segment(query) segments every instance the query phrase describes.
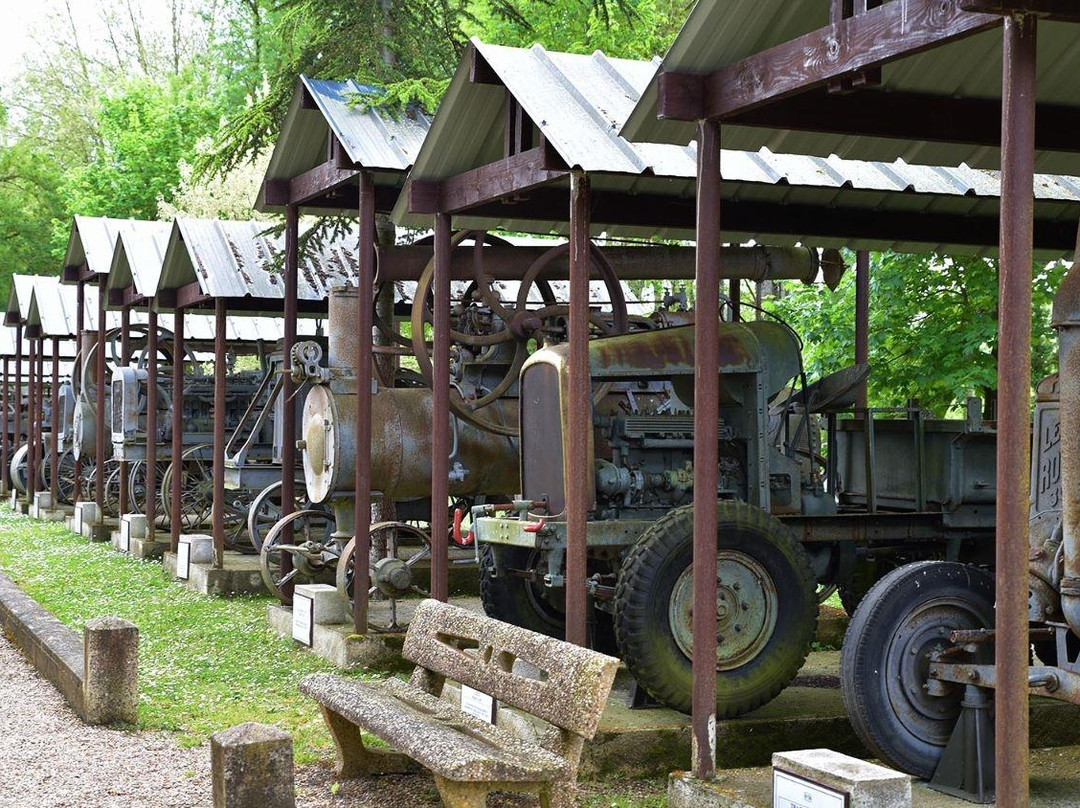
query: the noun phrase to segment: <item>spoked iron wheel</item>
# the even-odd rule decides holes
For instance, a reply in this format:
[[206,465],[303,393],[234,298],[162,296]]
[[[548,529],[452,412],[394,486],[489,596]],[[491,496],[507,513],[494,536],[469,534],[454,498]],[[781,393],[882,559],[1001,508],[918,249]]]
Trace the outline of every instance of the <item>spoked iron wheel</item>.
[[162,476],[160,497],[166,526],[171,525],[172,513],[172,483],[178,465],[181,478],[180,522],[182,528],[193,528],[208,523],[212,509],[212,446],[208,444],[199,444],[184,451],[179,462],[172,461]]
[[[398,621],[398,600],[410,596],[428,596],[427,575],[416,573],[415,566],[423,560],[431,558],[431,544],[429,535],[418,527],[404,522],[381,522],[370,525],[371,546],[384,542],[388,555],[369,565],[371,584],[368,591],[369,602],[379,600],[389,601],[389,621],[382,625],[369,624],[373,630],[385,632],[400,632],[406,627]],[[355,542],[354,538],[346,544],[337,565],[335,578],[338,591],[348,601],[350,613],[354,609],[353,592],[354,562],[353,557]]]
[[68,449],[61,452],[58,462],[58,496],[59,500],[62,504],[73,505],[76,485],[75,466],[75,459],[72,451]]
[[[130,465],[129,478],[129,504],[133,513],[147,514],[147,486],[146,461],[136,461]],[[162,482],[169,467],[168,461],[160,461],[156,462],[156,486],[160,489]],[[160,519],[160,510],[157,515]]]
[[[267,589],[285,605],[292,605],[292,585],[299,583],[334,583],[335,569],[341,550],[340,543],[333,536],[335,525],[334,518],[323,510],[301,510],[288,515],[279,521],[265,536],[260,553],[260,572]],[[292,570],[282,576],[281,563],[283,553],[291,556]],[[292,540],[284,544],[287,530],[292,527]]]
[[[260,552],[267,533],[283,518],[281,503],[281,481],[273,483],[258,494],[253,501],[247,513],[247,526],[248,534],[256,552]],[[307,510],[324,512],[328,518],[333,519],[332,509],[326,506],[311,503],[307,497],[304,479],[297,479],[294,483],[294,506],[288,513]]]
[[120,468],[118,464],[110,462],[106,469],[103,506],[104,516],[116,518],[120,516]]

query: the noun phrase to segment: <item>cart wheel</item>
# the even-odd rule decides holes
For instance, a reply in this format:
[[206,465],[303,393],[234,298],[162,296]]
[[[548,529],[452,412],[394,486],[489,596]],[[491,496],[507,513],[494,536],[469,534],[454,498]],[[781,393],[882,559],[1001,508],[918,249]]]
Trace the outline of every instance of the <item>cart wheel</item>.
[[[282,517],[280,491],[282,483],[278,480],[267,487],[256,496],[247,513],[247,531],[256,552],[261,551],[262,544],[268,532]],[[328,507],[312,504],[307,497],[304,479],[298,479],[294,481],[295,489],[295,506],[290,512],[305,510],[323,511],[329,518],[333,519],[332,510]]]
[[23,444],[16,449],[12,456],[9,466],[9,474],[12,485],[19,493],[25,495],[28,489],[28,456],[29,448],[27,444]]
[[481,551],[480,572],[480,593],[485,615],[539,633],[558,638],[563,638],[565,625],[564,588],[554,589],[516,574],[512,571],[532,571],[540,568],[542,560],[538,551],[524,548],[484,545]]
[[110,467],[107,471],[105,479],[103,506],[103,511],[105,516],[115,518],[120,516],[120,468],[118,464],[109,463]]
[[[147,498],[146,461],[136,461],[130,465],[129,478],[129,503],[133,513],[147,514]],[[170,465],[167,461],[156,461],[156,486],[160,488]],[[160,518],[160,507],[156,516]]]
[[169,463],[168,468],[162,476],[160,498],[166,527],[171,523],[172,480],[178,464],[181,476],[181,506],[180,515],[182,528],[190,528],[205,524],[210,518],[212,507],[212,446],[208,444],[200,444],[187,449],[182,453],[179,463],[175,461]]
[[[336,524],[324,511],[308,510],[293,512],[282,519],[265,535],[260,552],[260,572],[268,591],[276,596],[283,605],[292,605],[292,587],[287,584],[306,583],[318,583],[333,584],[334,572],[340,552],[340,546],[332,536]],[[283,552],[292,555],[292,571],[281,576],[281,560]],[[290,544],[283,544],[286,526],[292,526],[293,536]]]
[[[932,777],[959,715],[964,688],[958,684],[943,696],[930,696],[924,688],[928,679],[929,653],[948,646],[950,631],[992,628],[994,621],[994,582],[992,576],[981,569],[953,562],[925,561],[902,566],[882,578],[866,595],[852,619],[844,640],[841,658],[841,685],[843,700],[850,721],[867,748],[888,765],[923,778]],[[993,647],[987,643],[976,652],[975,662],[993,662]]]
[[68,449],[61,453],[58,463],[58,498],[61,503],[73,505],[76,485],[75,468],[76,462],[72,451]]
[[[788,528],[766,512],[742,502],[718,502],[718,563],[716,715],[725,718],[748,712],[773,699],[794,678],[808,654],[815,631],[818,608],[815,578],[805,551]],[[691,707],[693,505],[676,508],[647,529],[623,561],[616,590],[615,619],[617,641],[630,672],[654,699],[686,713]]]
[[[372,629],[388,632],[398,632],[406,627],[398,621],[397,601],[411,595],[428,596],[428,578],[424,575],[416,576],[414,566],[422,560],[431,558],[431,543],[428,534],[416,526],[403,522],[379,522],[371,525],[370,534],[372,546],[381,541],[385,543],[387,555],[371,564],[369,568],[371,584],[368,592],[369,600],[390,600],[390,621],[382,626],[371,624]],[[337,564],[335,582],[339,593],[346,599],[350,613],[354,609],[353,588],[355,538],[345,545]]]

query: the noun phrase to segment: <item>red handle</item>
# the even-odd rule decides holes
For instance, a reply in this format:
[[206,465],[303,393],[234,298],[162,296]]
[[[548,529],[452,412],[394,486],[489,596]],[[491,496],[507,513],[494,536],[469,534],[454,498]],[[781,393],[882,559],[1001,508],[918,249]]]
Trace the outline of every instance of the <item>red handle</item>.
[[546,526],[546,519],[542,518],[537,522],[527,524],[522,528],[524,532],[531,533],[538,533]]
[[463,509],[458,508],[454,510],[453,529],[452,535],[453,540],[457,545],[465,547],[473,545],[473,536],[471,530],[463,536],[462,529]]

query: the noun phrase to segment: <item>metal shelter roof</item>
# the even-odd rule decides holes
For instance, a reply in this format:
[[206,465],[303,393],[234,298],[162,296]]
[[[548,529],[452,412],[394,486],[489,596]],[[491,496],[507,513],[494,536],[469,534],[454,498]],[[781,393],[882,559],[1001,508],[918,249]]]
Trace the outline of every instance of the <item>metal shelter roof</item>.
[[[829,3],[801,0],[699,0],[662,62],[662,70],[704,75],[828,25]],[[1002,35],[1000,26],[883,66],[882,85],[851,93],[852,102],[902,92],[952,99],[1001,99]],[[999,166],[998,148],[968,144],[833,134],[823,131],[798,131],[742,126],[725,122],[722,138],[727,147],[756,150],[764,145],[773,151],[891,161],[897,158],[928,165],[968,165],[993,168]],[[1076,75],[1080,67],[1080,44],[1073,24],[1043,20],[1039,21],[1038,94],[1040,102],[1077,108]],[[694,123],[657,119],[657,80],[653,78],[621,131],[632,140],[685,144],[696,136]],[[1037,170],[1071,175],[1080,174],[1080,155],[1043,152],[1037,156]],[[816,90],[813,97],[823,103],[830,101],[825,90]],[[941,3],[941,14],[953,9]]]
[[[642,226],[594,226],[610,235],[692,239],[697,144],[631,143],[618,133],[653,77],[658,62],[612,59],[599,52],[588,55],[552,53],[537,45],[527,49],[489,45],[474,39],[450,86],[410,176],[415,180],[440,180],[503,159],[507,93],[511,93],[565,163],[592,173],[592,188],[655,202],[665,196],[664,210],[644,211]],[[725,239],[783,245],[802,243],[816,246],[991,254],[996,251],[996,229],[987,229],[979,244],[944,226],[909,227],[904,238],[867,237],[848,225],[853,219],[911,215],[997,218],[999,183],[996,172],[962,166],[951,168],[912,165],[902,160],[874,162],[782,154],[763,148],[753,151],[724,149],[721,160],[724,199],[743,202],[764,214],[725,223]],[[1080,194],[1080,178],[1038,176],[1036,218],[1061,227],[1052,249],[1041,241],[1040,257],[1050,259],[1071,253]],[[526,232],[567,232],[566,218],[538,219],[515,215],[515,205],[506,204],[485,215],[455,214],[455,226]],[[404,194],[393,211],[396,224],[420,228],[430,227],[430,214],[411,214]],[[506,87],[471,80],[474,52]],[[679,217],[686,224],[671,225]]]
[[39,276],[34,279],[33,293],[27,320],[28,325],[40,325],[42,337],[74,338],[76,331],[77,290],[73,287],[61,285],[59,277]]
[[[332,157],[329,146],[332,135],[340,144],[349,163],[373,171],[377,184],[401,185],[404,173],[408,171],[431,125],[431,118],[415,106],[398,112],[364,105],[358,101],[362,96],[377,93],[378,89],[352,81],[327,81],[301,75],[270,159],[264,180],[288,180],[327,162]],[[280,210],[282,206],[267,204],[264,184],[261,188],[254,207],[259,211]]]
[[11,288],[5,312],[5,324],[12,325],[19,323],[25,323],[28,317],[33,296],[35,281],[39,276],[20,274],[13,274]]
[[152,297],[156,291],[172,226],[171,222],[147,221],[130,221],[127,226],[118,230],[109,266],[107,289],[124,289],[131,286],[139,296]]
[[[179,218],[173,224],[156,293],[179,289],[193,283],[208,297],[241,300],[281,301],[284,297],[284,282],[275,265],[282,259],[283,246],[281,237],[268,234],[266,223],[251,221],[219,221]],[[302,254],[298,274],[298,296],[301,301],[318,302],[325,301],[331,288],[357,282],[356,234],[350,233],[345,236],[322,244],[315,254]],[[266,311],[275,311],[281,306],[271,304]]]
[[74,216],[67,250],[64,261],[64,267],[80,267],[85,265],[92,274],[99,275],[107,274],[110,268],[116,239],[121,229],[128,228],[136,220],[102,217]]

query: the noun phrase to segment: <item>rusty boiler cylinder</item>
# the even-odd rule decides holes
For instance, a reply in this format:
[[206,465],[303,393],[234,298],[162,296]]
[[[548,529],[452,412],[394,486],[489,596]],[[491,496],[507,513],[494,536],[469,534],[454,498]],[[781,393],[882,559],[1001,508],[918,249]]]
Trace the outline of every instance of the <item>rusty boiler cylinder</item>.
[[358,302],[358,291],[356,287],[347,286],[334,288],[330,291],[329,302],[328,335],[328,367],[332,369],[354,369],[359,341],[359,335],[356,328],[356,317]]
[[[431,474],[432,390],[408,388],[404,389],[381,389],[372,396],[371,489],[395,500],[421,498],[431,494]],[[315,502],[326,502],[338,494],[351,494],[354,488],[355,464],[355,417],[357,400],[354,381],[349,379],[351,391],[332,393],[330,385],[316,385],[310,391],[304,406],[302,439],[303,461],[307,494]],[[520,489],[517,448],[517,440],[495,435],[477,428],[452,416],[446,428],[457,431],[450,442],[458,447],[451,464],[460,463],[460,472],[450,482],[450,495],[501,494],[513,495]],[[508,420],[516,416],[516,399],[507,399],[491,404]]]

